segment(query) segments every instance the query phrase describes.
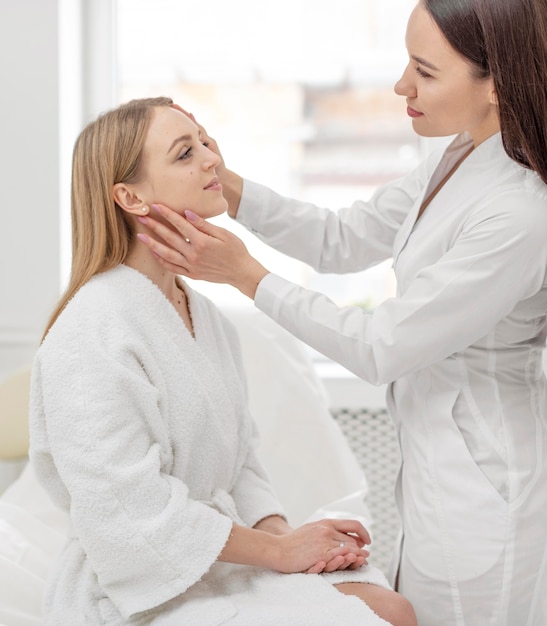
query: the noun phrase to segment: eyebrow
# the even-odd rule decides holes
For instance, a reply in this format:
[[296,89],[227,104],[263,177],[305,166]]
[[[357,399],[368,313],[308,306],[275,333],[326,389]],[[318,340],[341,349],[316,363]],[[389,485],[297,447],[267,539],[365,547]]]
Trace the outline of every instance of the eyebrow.
[[425,66],[426,67],[435,71],[439,71],[439,68],[438,68],[434,65],[421,57],[416,56],[412,55],[411,58],[418,63]]
[[182,136],[175,139],[170,146],[167,152],[167,154],[169,154],[177,144],[186,141],[190,141],[192,137],[188,134]]

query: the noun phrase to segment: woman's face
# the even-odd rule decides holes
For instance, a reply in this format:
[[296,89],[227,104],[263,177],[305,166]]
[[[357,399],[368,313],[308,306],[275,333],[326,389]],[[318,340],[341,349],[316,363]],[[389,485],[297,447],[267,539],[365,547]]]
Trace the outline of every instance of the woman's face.
[[214,217],[224,212],[227,208],[227,202],[222,194],[222,187],[218,180],[215,169],[221,158],[202,143],[197,125],[186,114],[167,106],[155,108],[145,141],[143,152],[144,179],[133,187],[145,204],[163,204],[182,214],[187,209],[204,218]]
[[406,37],[406,43],[409,56],[409,62],[402,76],[395,86],[395,92],[399,95],[406,97],[408,114],[412,119],[413,128],[417,134],[428,137],[453,135],[466,131],[470,134],[477,145],[499,130],[499,122],[494,93],[493,83],[490,78],[480,80],[472,76],[472,67],[448,42],[428,12],[422,5],[418,4],[409,18]]

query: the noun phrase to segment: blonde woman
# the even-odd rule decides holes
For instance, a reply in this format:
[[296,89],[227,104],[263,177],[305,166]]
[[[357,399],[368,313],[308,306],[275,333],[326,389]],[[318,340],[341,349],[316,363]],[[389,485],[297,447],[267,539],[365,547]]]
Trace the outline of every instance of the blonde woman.
[[167,203],[180,213],[189,208],[205,219],[222,213],[227,207],[215,169],[221,159],[204,144],[197,126],[166,98],[133,101],[99,117],[82,131],[74,150],[72,192],[73,259],[71,280],[52,317],[34,363],[31,396],[31,460],[52,498],[71,515],[72,534],[51,575],[45,605],[45,625],[187,624],[192,626],[323,625],[343,624],[416,626],[412,608],[404,598],[390,589],[381,572],[366,564],[368,532],[353,520],[326,520],[291,529],[256,457],[254,428],[246,407],[245,379],[235,330],[208,299],[194,292],[138,243],[152,202]]

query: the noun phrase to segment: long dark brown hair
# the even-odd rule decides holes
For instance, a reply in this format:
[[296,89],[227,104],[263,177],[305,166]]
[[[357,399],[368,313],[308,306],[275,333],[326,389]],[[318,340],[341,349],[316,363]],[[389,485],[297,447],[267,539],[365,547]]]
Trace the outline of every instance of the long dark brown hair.
[[469,61],[475,75],[478,79],[492,77],[498,100],[501,131],[503,144],[508,155],[518,163],[533,170],[547,183],[547,0],[422,0],[423,4],[453,48]]

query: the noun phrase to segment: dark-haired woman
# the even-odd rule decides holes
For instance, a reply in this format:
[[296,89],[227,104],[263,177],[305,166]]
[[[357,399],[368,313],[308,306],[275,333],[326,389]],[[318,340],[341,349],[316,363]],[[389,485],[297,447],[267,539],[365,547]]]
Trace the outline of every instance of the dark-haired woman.
[[547,306],[547,4],[543,0],[422,0],[413,11],[407,27],[408,65],[394,90],[405,99],[415,132],[422,136],[457,136],[445,151],[433,154],[409,176],[381,188],[369,202],[358,202],[336,213],[284,198],[225,169],[221,176],[231,215],[276,249],[302,260],[322,272],[356,272],[392,256],[399,293],[369,314],[356,307],[340,308],[323,295],[299,287],[271,273],[250,256],[238,238],[189,214],[186,221],[160,206],[160,212],[176,228],[169,230],[149,218],[148,229],[168,241],[170,249],[149,236],[144,243],[164,258],[164,264],[189,277],[230,283],[255,300],[255,305],[308,344],[374,384],[389,383],[387,401],[401,447],[402,465],[395,490],[403,531],[393,573],[398,588],[414,605],[420,626],[544,626],[547,622],[547,390],[542,364]]

